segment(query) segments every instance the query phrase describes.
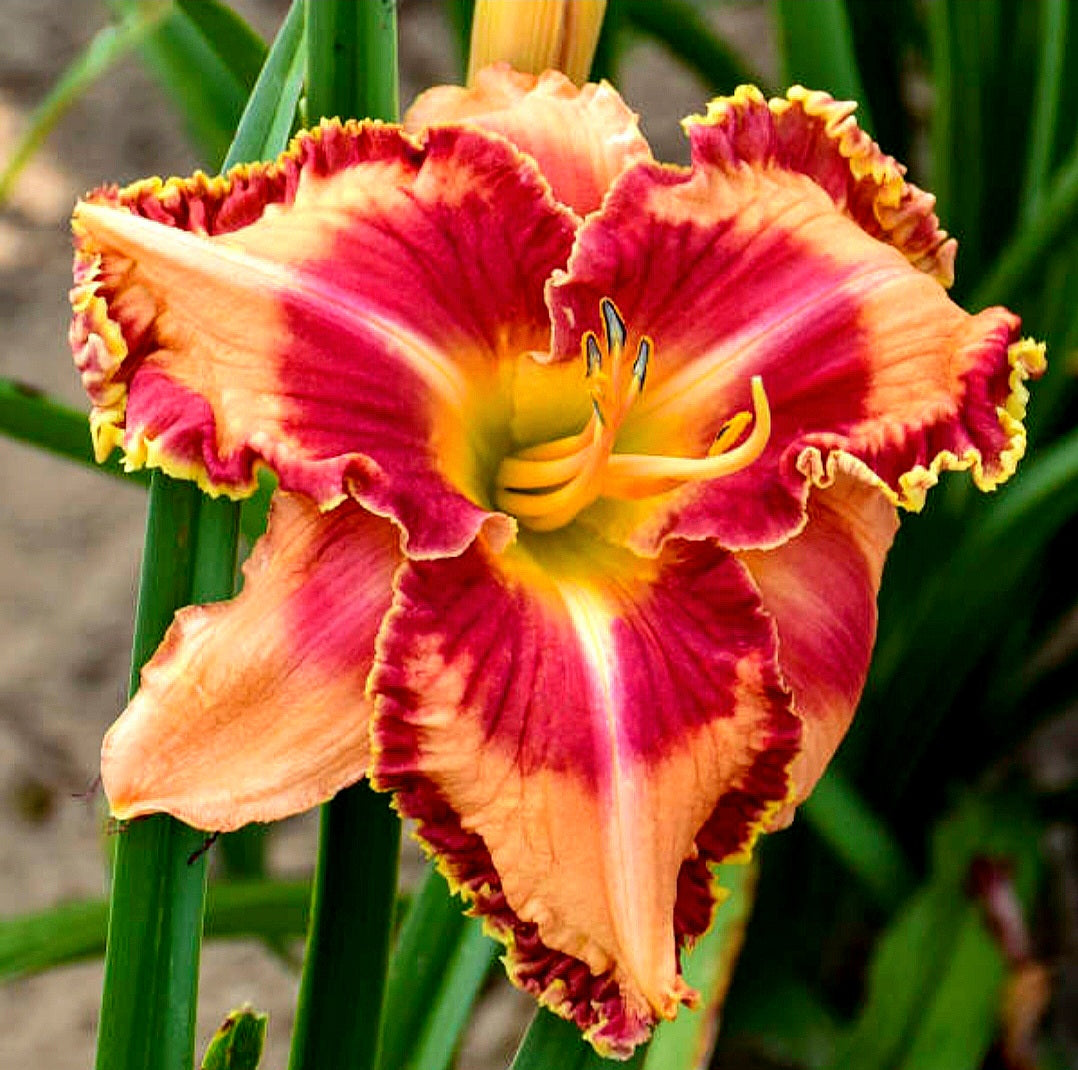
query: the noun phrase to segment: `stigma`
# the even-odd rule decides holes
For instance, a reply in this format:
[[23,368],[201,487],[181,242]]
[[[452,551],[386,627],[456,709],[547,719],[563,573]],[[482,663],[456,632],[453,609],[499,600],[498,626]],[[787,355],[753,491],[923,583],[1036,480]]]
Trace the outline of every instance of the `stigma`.
[[760,376],[751,378],[752,412],[740,411],[726,421],[704,458],[614,453],[618,431],[645,384],[654,349],[651,338],[641,337],[630,359],[627,347],[628,333],[624,319],[612,301],[604,297],[600,303],[604,340],[588,330],[580,342],[593,413],[581,433],[528,447],[503,460],[496,475],[495,505],[533,531],[553,531],[570,523],[578,514],[600,498],[641,499],[673,490],[688,483],[721,478],[750,466],[764,451],[771,433],[770,409]]

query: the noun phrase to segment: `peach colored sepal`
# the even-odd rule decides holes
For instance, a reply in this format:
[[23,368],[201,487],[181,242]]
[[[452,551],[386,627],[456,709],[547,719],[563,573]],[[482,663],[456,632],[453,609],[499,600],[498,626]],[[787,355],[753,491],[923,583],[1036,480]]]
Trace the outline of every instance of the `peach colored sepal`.
[[625,1057],[657,1021],[694,998],[678,975],[677,942],[697,933],[713,902],[679,880],[686,861],[701,867],[743,853],[788,794],[787,768],[797,748],[798,726],[776,672],[774,632],[745,573],[731,556],[708,545],[682,545],[649,563],[576,534],[533,553],[516,546],[497,559],[475,546],[458,560],[412,564],[402,572],[371,680],[376,706],[373,774],[377,787],[395,790],[401,812],[418,820],[421,839],[433,850],[450,879],[508,948],[509,976],[557,1012],[576,1021],[599,1050]]
[[547,71],[539,75],[518,72],[503,63],[478,71],[470,87],[440,86],[422,92],[405,115],[405,127],[410,130],[441,123],[467,122],[509,138],[519,149],[534,158],[557,198],[582,216],[598,208],[613,179],[631,165],[651,158],[650,149],[639,129],[637,117],[608,83],[588,84],[579,89],[558,71]]
[[810,492],[806,528],[777,549],[739,555],[759,588],[764,609],[776,622],[779,639],[779,665],[802,722],[802,747],[793,767],[794,796],[789,807],[775,818],[778,824],[787,823],[795,806],[806,798],[818,781],[850,725],[865,683],[876,634],[878,593],[884,562],[898,526],[897,511],[854,459],[839,454],[833,485]]
[[496,62],[504,62],[521,71],[536,74],[552,69],[564,72],[574,83],[581,84],[587,79],[598,42],[607,0],[477,0],[474,11],[469,56],[468,82],[474,82],[478,71]]
[[245,588],[232,602],[182,609],[158,651],[143,670],[141,686],[124,713],[106,735],[102,751],[102,778],[113,815],[123,820],[163,810],[198,828],[225,831],[250,823],[276,820],[311,808],[367,774],[370,705],[364,693],[378,627],[389,605],[392,577],[400,556],[394,526],[349,502],[327,514],[300,497],[276,495],[268,529],[245,568]]

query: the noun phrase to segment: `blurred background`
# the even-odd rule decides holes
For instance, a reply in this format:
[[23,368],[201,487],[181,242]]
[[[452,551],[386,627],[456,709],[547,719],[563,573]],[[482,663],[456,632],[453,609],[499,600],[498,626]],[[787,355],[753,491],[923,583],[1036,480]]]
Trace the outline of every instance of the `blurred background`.
[[[773,91],[795,80],[865,102],[865,124],[889,152],[910,165],[913,180],[939,194],[942,223],[960,239],[955,298],[970,308],[1003,301],[1024,315],[1027,332],[1049,341],[1050,376],[1033,392],[1031,454],[1013,485],[984,502],[964,476],[946,477],[923,516],[906,519],[884,580],[877,661],[856,723],[829,778],[792,828],[762,845],[755,909],[730,993],[715,1067],[1046,1068],[1078,1065],[1078,869],[1074,814],[1077,749],[1078,588],[1074,548],[1078,499],[1078,423],[1072,359],[1078,319],[1078,17],[1069,0],[794,0],[746,2],[611,0],[596,71],[611,78],[637,112],[659,159],[686,160],[678,120],[746,77]],[[107,842],[95,781],[99,738],[124,703],[145,504],[144,489],[0,437],[0,982],[0,1065],[65,1070],[91,1066],[102,967],[93,959],[39,973],[21,916],[105,894]],[[99,183],[212,168],[213,134],[184,123],[174,98],[132,49],[81,92],[0,202],[0,375],[84,409],[66,341],[70,255],[67,218],[76,196]],[[4,0],[0,5],[0,170],[46,95],[123,5],[96,0]],[[228,1009],[248,999],[271,1014],[266,1070],[284,1068],[295,997],[297,938],[277,941],[209,940],[203,952],[199,1048]],[[461,80],[463,0],[400,0],[401,106],[427,85]],[[459,1058],[462,1070],[505,1066],[532,1009],[495,971]],[[310,871],[315,825],[303,818],[275,827],[264,845],[269,872],[297,880]],[[286,0],[234,0],[232,6],[268,40],[287,10]]]

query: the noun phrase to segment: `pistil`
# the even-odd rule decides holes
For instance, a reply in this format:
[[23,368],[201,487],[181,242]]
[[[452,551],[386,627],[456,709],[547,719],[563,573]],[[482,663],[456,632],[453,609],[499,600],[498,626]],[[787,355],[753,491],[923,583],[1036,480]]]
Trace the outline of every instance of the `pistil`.
[[[760,377],[751,378],[753,412],[740,411],[725,423],[705,457],[691,458],[613,453],[616,438],[624,419],[643,388],[653,350],[652,340],[642,336],[631,363],[626,358],[627,328],[613,301],[604,298],[600,303],[605,345],[590,331],[584,334],[581,345],[594,413],[581,433],[529,447],[502,461],[497,474],[495,503],[533,531],[552,531],[567,524],[601,496],[637,500],[674,489],[688,482],[721,478],[747,467],[761,455],[770,437],[770,409]],[[736,446],[751,422],[752,431]]]

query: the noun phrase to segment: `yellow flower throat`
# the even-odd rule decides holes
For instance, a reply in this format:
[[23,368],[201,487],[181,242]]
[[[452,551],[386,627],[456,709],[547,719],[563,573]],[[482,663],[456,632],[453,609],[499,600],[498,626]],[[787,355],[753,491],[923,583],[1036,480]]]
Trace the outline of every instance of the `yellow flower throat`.
[[[689,482],[716,479],[738,471],[753,463],[765,449],[771,432],[770,409],[760,376],[751,378],[753,412],[740,411],[725,423],[704,458],[690,458],[614,453],[613,448],[624,419],[644,387],[654,343],[646,336],[641,339],[631,363],[626,357],[626,323],[611,300],[601,300],[605,345],[591,331],[585,333],[581,342],[593,407],[592,417],[580,433],[527,448],[503,460],[497,472],[495,502],[498,508],[516,517],[525,526],[536,531],[552,531],[566,525],[601,496],[636,500],[669,491]],[[750,423],[752,431],[735,446]]]

